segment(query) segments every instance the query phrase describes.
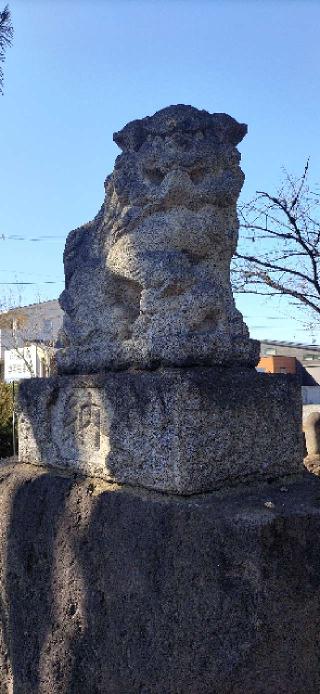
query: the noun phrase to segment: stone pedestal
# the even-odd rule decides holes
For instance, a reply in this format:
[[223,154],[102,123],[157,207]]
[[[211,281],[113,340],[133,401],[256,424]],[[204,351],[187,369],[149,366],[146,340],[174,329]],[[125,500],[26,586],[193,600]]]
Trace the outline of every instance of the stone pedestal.
[[302,467],[301,405],[300,390],[293,377],[279,375],[271,376],[257,373],[254,369],[195,368],[191,369],[167,369],[151,372],[123,372],[81,376],[59,376],[48,379],[33,379],[20,385],[19,449],[20,461],[62,467],[108,480],[179,494],[192,494],[255,479],[272,478],[295,473]]
[[78,478],[68,472],[25,465],[0,467],[0,694],[185,694],[318,694],[320,690],[320,538],[320,480],[308,474],[292,483],[274,483],[185,498],[112,485],[102,481]]

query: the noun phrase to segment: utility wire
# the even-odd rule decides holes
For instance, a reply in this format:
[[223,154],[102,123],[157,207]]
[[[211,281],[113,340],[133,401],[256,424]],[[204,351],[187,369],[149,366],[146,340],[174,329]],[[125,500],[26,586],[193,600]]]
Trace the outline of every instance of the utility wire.
[[34,242],[54,240],[62,239],[66,240],[66,236],[60,235],[50,235],[38,237],[31,237],[33,238],[14,235],[10,235],[6,236],[5,234],[0,234],[0,240],[5,241],[25,241]]
[[0,285],[16,285],[20,286],[31,285],[48,284],[52,285],[53,284],[62,284],[65,282],[62,280],[60,281],[46,281],[28,282],[24,281],[18,282],[0,282]]

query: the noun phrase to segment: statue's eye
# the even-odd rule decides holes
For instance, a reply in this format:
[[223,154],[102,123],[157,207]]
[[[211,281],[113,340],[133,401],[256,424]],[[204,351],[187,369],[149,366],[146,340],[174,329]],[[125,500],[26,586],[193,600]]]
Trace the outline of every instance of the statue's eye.
[[158,168],[154,168],[152,169],[145,169],[144,173],[149,182],[155,185],[159,185],[163,180],[165,178],[165,174],[159,169]]
[[202,181],[204,177],[206,172],[205,171],[203,168],[195,168],[189,173],[190,179],[191,179],[193,183],[198,183]]

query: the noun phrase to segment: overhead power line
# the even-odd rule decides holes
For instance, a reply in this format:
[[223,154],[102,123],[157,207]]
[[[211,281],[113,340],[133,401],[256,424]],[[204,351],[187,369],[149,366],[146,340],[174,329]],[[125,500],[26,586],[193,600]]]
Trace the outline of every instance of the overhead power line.
[[63,280],[59,281],[40,281],[42,280],[35,282],[28,282],[24,281],[18,282],[19,281],[11,282],[0,282],[0,285],[17,285],[19,286],[32,285],[36,286],[40,284],[51,284],[49,285],[58,284],[63,284],[64,282]]
[[5,241],[24,241],[35,242],[55,240],[66,239],[66,236],[62,235],[51,235],[36,237],[27,237],[15,235],[10,235],[0,234],[0,240]]

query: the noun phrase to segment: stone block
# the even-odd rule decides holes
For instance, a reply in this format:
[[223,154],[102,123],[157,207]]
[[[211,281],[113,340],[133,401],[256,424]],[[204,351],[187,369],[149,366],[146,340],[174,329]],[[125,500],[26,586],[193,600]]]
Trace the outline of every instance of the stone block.
[[96,375],[58,376],[47,379],[33,379],[20,385],[19,450],[20,461],[68,468],[87,475],[162,491],[189,495],[253,479],[273,478],[297,472],[302,467],[301,401],[299,387],[293,377],[278,375],[271,376],[258,373],[253,369],[195,368],[191,369],[167,369],[151,372],[121,372]]

